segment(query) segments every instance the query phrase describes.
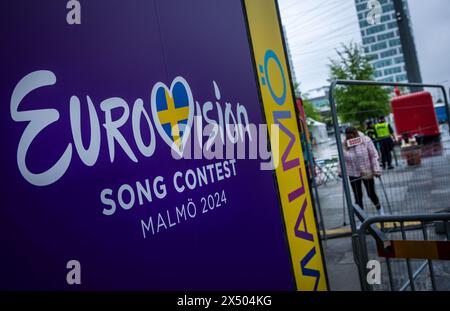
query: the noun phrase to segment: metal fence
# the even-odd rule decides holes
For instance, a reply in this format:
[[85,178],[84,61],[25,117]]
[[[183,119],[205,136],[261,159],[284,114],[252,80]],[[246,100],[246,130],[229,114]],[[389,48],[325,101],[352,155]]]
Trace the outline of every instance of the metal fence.
[[[341,131],[334,94],[336,86],[371,86],[378,87],[395,86],[411,88],[412,92],[426,88],[437,88],[443,91],[448,116],[450,115],[448,101],[444,87],[439,85],[412,84],[406,83],[389,83],[369,81],[345,81],[339,80],[331,83],[329,95],[338,156],[342,174],[344,217],[344,226],[347,218],[350,224],[355,263],[357,263],[362,289],[389,290],[441,290],[450,289],[450,266],[448,261],[436,262],[432,259],[389,257],[389,247],[385,248],[385,244],[403,245],[401,241],[411,241],[426,248],[433,248],[436,243],[448,242],[448,227],[440,224],[449,222],[450,201],[450,125],[441,125],[441,139],[425,144],[419,141],[416,148],[407,152],[399,146],[393,147],[394,170],[383,170],[381,178],[375,180],[375,188],[380,202],[386,216],[382,216],[368,197],[367,192],[363,196],[364,211],[355,203],[345,163]],[[366,263],[372,258],[381,261],[383,274],[381,285],[369,286],[366,279],[367,271]],[[325,185],[334,176],[332,172],[326,170],[327,166],[323,165],[324,170],[319,172],[319,177],[323,178]],[[364,223],[358,228],[358,217],[355,218],[355,210]],[[366,233],[371,233],[373,238],[366,239]],[[378,145],[376,139],[373,144]],[[442,226],[444,231],[438,230]]]
[[[395,215],[415,214],[432,213],[450,211],[450,135],[444,135],[446,136],[441,143],[432,144],[420,150],[421,161],[420,165],[408,165],[406,156],[402,156],[398,147],[393,150],[398,154],[399,161],[394,170],[385,170],[381,178],[376,180],[378,196],[383,207],[386,213],[391,213]],[[369,215],[374,216],[378,215],[377,211],[368,198],[364,195],[363,202]]]
[[[378,284],[370,284],[367,280],[367,269],[360,270],[361,285],[364,290],[420,291],[433,290],[450,291],[450,213],[443,214],[432,214],[397,216],[360,217],[367,217],[354,236],[356,243],[356,257],[359,265],[366,268],[369,261],[375,259],[380,263],[381,279]],[[361,210],[356,206],[357,214],[365,212]],[[367,231],[371,231],[371,237],[367,237]]]

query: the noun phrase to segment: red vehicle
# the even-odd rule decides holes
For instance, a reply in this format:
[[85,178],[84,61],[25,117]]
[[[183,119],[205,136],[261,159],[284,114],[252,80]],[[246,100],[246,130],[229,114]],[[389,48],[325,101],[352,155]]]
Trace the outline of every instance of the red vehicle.
[[426,140],[438,137],[440,136],[439,126],[438,121],[434,107],[432,97],[429,92],[420,92],[402,96],[398,96],[392,99],[391,104],[397,133],[401,136],[413,137],[414,136],[421,136]]

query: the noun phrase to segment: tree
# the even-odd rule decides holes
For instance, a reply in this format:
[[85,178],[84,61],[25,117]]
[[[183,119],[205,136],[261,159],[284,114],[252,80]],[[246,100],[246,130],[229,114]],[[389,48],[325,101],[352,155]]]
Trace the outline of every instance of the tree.
[[308,98],[304,97],[302,100],[305,113],[306,117],[313,119],[317,121],[322,121],[322,117],[318,111],[314,106],[313,104]]
[[[390,110],[389,100],[390,96],[390,90],[377,86],[340,86],[335,91],[335,97],[338,115],[342,122],[358,123],[361,127],[366,120],[377,118],[389,114]],[[347,45],[342,43],[342,51],[337,51],[338,59],[331,60],[330,69],[330,82],[336,79],[349,80],[373,80],[374,73],[374,69],[369,62],[370,59],[366,56],[357,44],[351,43]]]
[[294,82],[293,86],[295,95],[298,96],[296,95],[300,93],[299,87],[300,89],[300,83],[296,82]]
[[[306,97],[308,96],[304,94],[302,97],[303,108],[306,116],[307,117],[311,118],[317,121],[321,121],[322,117],[319,112],[314,106],[312,102]],[[296,94],[300,94],[299,88],[300,84],[298,83],[294,83],[294,90]]]

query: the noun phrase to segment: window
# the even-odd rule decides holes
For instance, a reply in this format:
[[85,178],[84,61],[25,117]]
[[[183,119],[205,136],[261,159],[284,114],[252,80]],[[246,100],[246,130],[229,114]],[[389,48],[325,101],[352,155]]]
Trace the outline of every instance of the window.
[[395,64],[399,64],[404,63],[404,59],[403,56],[399,56],[401,57],[396,57],[394,60]]
[[388,32],[390,33],[386,33],[378,35],[377,37],[379,41],[382,41],[394,38],[395,37],[395,33],[393,32]]
[[373,66],[376,68],[380,68],[387,67],[392,65],[392,61],[391,59],[387,59],[385,60],[381,60],[374,63]]
[[363,44],[366,44],[364,45],[370,44],[376,42],[376,38],[373,36],[371,37],[367,37],[363,38]]
[[395,67],[393,68],[385,69],[384,72],[385,75],[390,75],[400,73],[402,72],[402,68],[400,67]]
[[407,76],[404,74],[400,75],[397,75],[396,77],[396,81],[399,82],[408,81]]
[[401,44],[401,40],[399,39],[393,39],[389,41],[389,46],[391,47],[400,46]]
[[368,27],[366,31],[368,35],[370,35],[384,31],[386,28],[386,26],[384,25],[376,25],[378,26],[374,26],[369,28]]
[[382,42],[375,44],[371,46],[371,50],[372,52],[384,49],[388,48],[387,47],[387,43],[385,42]]
[[396,49],[393,49],[383,52],[380,54],[382,58],[385,58],[390,57],[396,55],[397,55],[397,51]]
[[387,24],[388,29],[393,29],[398,27],[396,20],[395,22],[391,22]]

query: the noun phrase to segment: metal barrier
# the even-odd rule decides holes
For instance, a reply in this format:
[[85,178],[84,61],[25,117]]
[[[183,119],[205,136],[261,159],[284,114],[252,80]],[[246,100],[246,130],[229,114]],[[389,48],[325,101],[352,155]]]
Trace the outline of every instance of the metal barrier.
[[[361,270],[360,278],[366,281],[360,283],[364,290],[396,290],[403,291],[408,289],[413,290],[441,290],[446,289],[450,280],[450,262],[442,262],[445,260],[450,261],[450,213],[430,215],[430,214],[419,215],[367,217],[360,208],[355,207],[355,211],[359,218],[364,221],[354,236],[357,241],[356,251],[360,266],[366,268],[369,260],[384,258],[381,267],[382,271],[388,271],[383,276],[381,284],[371,286],[366,280],[367,273],[366,269]],[[374,238],[372,248],[367,246],[367,231]],[[406,223],[415,223],[413,228],[406,229]],[[437,226],[442,227],[440,236],[436,231]],[[437,273],[436,270],[441,271],[445,269],[444,273]],[[439,278],[444,280],[437,282],[437,274]],[[425,272],[428,267],[428,273]],[[443,283],[442,287],[439,283]]]
[[[450,211],[450,147],[450,135],[443,135],[442,140],[435,144],[428,145],[420,150],[420,165],[414,165],[408,155],[403,154],[397,146],[394,150],[394,157],[397,167],[392,171],[385,170],[381,179],[377,182],[383,193],[379,198],[382,206],[392,215],[388,216],[376,216],[377,212],[371,202],[366,199],[363,203],[365,210],[356,213],[364,223],[358,231],[355,219],[355,213],[360,208],[352,202],[351,188],[344,159],[344,153],[334,94],[335,89],[338,85],[347,86],[393,86],[421,89],[426,88],[438,88],[442,90],[445,100],[447,115],[450,116],[449,104],[445,88],[440,85],[436,85],[409,83],[393,83],[369,81],[358,81],[336,80],[330,86],[329,98],[330,102],[335,135],[341,170],[344,194],[352,235],[352,244],[355,263],[357,264],[362,289],[372,289],[366,282],[367,269],[366,267],[368,254],[384,255],[388,256],[389,252],[377,253],[384,242],[416,239],[426,241],[434,238],[437,242],[441,237],[432,235],[429,231],[432,226],[427,221],[447,221],[448,214],[432,214],[442,212],[444,206]],[[417,259],[406,258],[406,270],[400,269],[395,259],[387,257],[385,263],[391,290],[411,288],[416,290],[415,281],[420,275],[422,271],[428,266],[433,270],[431,260],[424,262]],[[365,246],[367,228],[375,239],[376,245],[372,248]],[[431,285],[431,289],[436,289],[433,273]],[[448,131],[450,131],[450,118],[447,117]],[[422,233],[422,237],[418,237],[418,233]]]
[[[421,150],[421,161],[420,165],[408,165],[406,158],[400,156],[399,163],[394,170],[388,170],[384,171],[381,179],[377,180],[378,196],[386,214],[402,215],[407,214],[418,214],[442,212],[450,211],[450,136],[446,136],[441,143],[446,147],[439,146],[433,149],[431,144],[431,150]],[[363,200],[364,206],[368,214],[372,216],[377,216],[378,214],[370,200],[365,196]]]

